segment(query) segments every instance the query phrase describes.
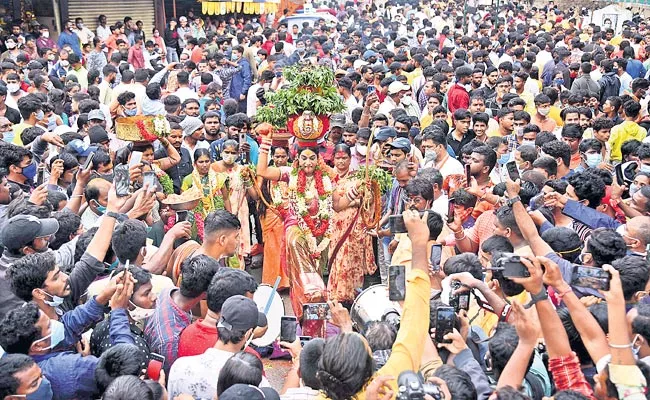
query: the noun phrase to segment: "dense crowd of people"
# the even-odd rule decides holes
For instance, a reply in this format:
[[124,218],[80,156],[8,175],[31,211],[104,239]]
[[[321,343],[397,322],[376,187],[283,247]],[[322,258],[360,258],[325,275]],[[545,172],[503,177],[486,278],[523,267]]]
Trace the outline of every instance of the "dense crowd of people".
[[[650,243],[650,80],[650,30],[642,17],[600,27],[585,10],[502,2],[499,8],[453,2],[389,3],[357,2],[323,4],[314,23],[292,24],[287,11],[280,15],[209,17],[191,13],[150,32],[130,17],[112,24],[101,14],[94,32],[79,18],[65,22],[56,41],[47,27],[29,18],[11,23],[1,40],[0,67],[0,399],[326,399],[563,400],[650,399],[650,324],[648,247]],[[256,113],[290,84],[283,72],[294,66],[329,68],[345,110],[328,116],[328,132],[310,147],[277,135],[286,126],[262,130]],[[282,332],[296,328],[295,340],[259,342],[280,324],[269,308],[277,292],[290,298],[292,319],[282,318]],[[262,356],[291,358],[292,366],[282,383],[269,382]],[[144,120],[166,133],[146,140]],[[398,299],[400,267],[405,273],[405,297]],[[369,188],[383,176],[389,181],[378,194]],[[136,130],[144,136],[131,140],[124,132]],[[378,224],[366,215],[372,203]],[[262,302],[255,295],[263,286],[266,293]]]

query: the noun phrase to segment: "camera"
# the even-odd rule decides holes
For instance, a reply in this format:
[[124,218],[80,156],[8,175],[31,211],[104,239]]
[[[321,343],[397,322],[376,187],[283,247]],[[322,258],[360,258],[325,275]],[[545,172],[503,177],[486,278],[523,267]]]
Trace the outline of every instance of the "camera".
[[399,376],[397,381],[398,385],[398,392],[395,398],[399,400],[420,399],[424,399],[424,395],[429,395],[435,400],[441,400],[442,398],[439,386],[424,381],[424,379],[421,373],[412,371],[403,371]]
[[521,262],[521,257],[513,253],[503,253],[497,260],[494,264],[495,269],[503,271],[502,273],[504,278],[511,278],[515,277],[519,278],[526,277],[530,277],[530,274],[526,266]]

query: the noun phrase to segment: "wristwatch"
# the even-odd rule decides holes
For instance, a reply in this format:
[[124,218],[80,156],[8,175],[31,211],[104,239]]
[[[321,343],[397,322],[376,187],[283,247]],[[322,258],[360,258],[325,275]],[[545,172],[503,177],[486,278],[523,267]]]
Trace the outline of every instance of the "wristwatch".
[[542,301],[548,299],[548,295],[547,291],[543,286],[542,289],[539,293],[535,294],[531,294],[531,301],[524,306],[524,308],[528,309],[535,305],[537,302]]
[[508,200],[507,203],[508,206],[511,207],[516,203],[520,201],[521,201],[520,195],[519,197],[518,195]]
[[106,213],[106,215],[115,219],[119,222],[123,222],[129,219],[127,215],[110,211]]

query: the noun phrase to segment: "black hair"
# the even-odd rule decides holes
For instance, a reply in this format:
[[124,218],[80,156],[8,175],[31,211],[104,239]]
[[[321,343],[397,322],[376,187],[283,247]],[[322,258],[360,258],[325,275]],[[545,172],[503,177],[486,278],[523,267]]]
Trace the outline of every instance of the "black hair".
[[102,396],[102,400],[155,400],[153,393],[146,382],[135,376],[131,375],[123,375],[115,378],[108,387]]
[[217,326],[218,340],[224,343],[224,344],[233,343],[233,344],[241,342],[244,338],[247,332],[243,330],[230,330],[223,327]]
[[317,374],[319,362],[324,350],[325,340],[321,338],[314,338],[305,344],[300,354],[300,376],[305,385],[306,386],[316,390],[322,389],[320,381],[317,377]]
[[495,215],[498,221],[504,228],[508,228],[515,234],[520,237],[523,237],[517,223],[512,207],[505,205],[496,210]]
[[[351,397],[362,389],[371,378],[374,372],[374,361],[366,349],[366,343],[355,333],[343,333],[327,339],[319,363],[317,377],[321,383],[321,387],[329,399],[336,400],[343,400]],[[340,357],[343,353],[347,357]]]
[[545,143],[542,147],[542,151],[547,155],[552,157],[556,159],[559,158],[562,160],[564,165],[568,168],[570,164],[571,154],[570,146],[562,141],[555,140]]
[[605,196],[606,190],[606,185],[600,177],[592,173],[589,173],[585,171],[571,175],[567,178],[567,182],[572,186],[577,197],[580,201],[584,200],[588,201],[588,207],[596,209],[595,208],[599,206],[603,197]]
[[640,303],[635,305],[638,315],[632,322],[632,333],[636,334],[640,334],[646,341],[650,341],[650,304]]
[[[515,327],[504,322],[500,322],[493,336],[490,338],[488,346],[492,361],[492,368],[497,380],[520,342]],[[534,353],[531,355],[529,364],[526,370],[527,373],[533,361]]]
[[204,226],[204,234],[206,239],[210,236],[215,235],[223,231],[241,230],[241,224],[237,216],[225,210],[218,210],[210,213],[208,215],[205,219]]
[[454,366],[448,365],[443,365],[434,371],[434,376],[444,380],[453,400],[477,400],[477,391],[469,374],[466,372]]
[[104,351],[99,359],[95,372],[95,378],[98,388],[102,392],[119,376],[131,375],[137,377],[141,374],[142,369],[146,367],[147,360],[145,354],[137,349],[136,345],[128,343],[120,343],[112,346]]
[[111,241],[111,246],[120,263],[126,263],[128,260],[131,264],[135,262],[142,248],[146,246],[147,233],[145,226],[142,221],[130,219],[117,226],[114,230]]
[[615,260],[611,264],[619,273],[624,297],[626,301],[631,300],[636,293],[640,291],[644,291],[648,280],[649,270],[645,257],[641,257],[634,255],[628,255]]
[[262,380],[263,374],[263,367],[262,363],[256,356],[246,352],[240,351],[228,359],[223,366],[218,376],[217,387],[217,396],[219,396],[228,388],[236,384],[245,384],[255,386],[259,386]]
[[565,227],[554,227],[544,231],[541,235],[542,239],[549,244],[550,247],[564,259],[568,261],[573,262],[580,253],[582,248],[582,240],[575,230]]
[[65,210],[53,214],[53,217],[59,221],[59,228],[55,235],[54,240],[49,244],[49,248],[55,250],[60,248],[65,243],[71,240],[71,236],[77,233],[81,224],[81,217],[75,213]]
[[236,295],[241,295],[245,296],[249,293],[254,293],[257,289],[257,284],[255,280],[250,274],[245,271],[231,268],[220,268],[214,275],[210,284],[207,289],[207,305],[209,310],[215,313],[220,313],[224,302],[229,298]]
[[594,266],[599,267],[605,264],[611,264],[616,260],[622,258],[626,255],[627,249],[626,244],[622,236],[612,229],[602,228],[593,229],[591,236],[587,242],[587,251],[592,255]]
[[482,242],[481,246],[481,250],[485,253],[493,254],[496,252],[513,252],[514,248],[510,241],[506,238],[502,236],[498,235],[493,235]]
[[219,262],[215,259],[206,255],[198,255],[198,256],[186,259],[181,266],[181,275],[180,292],[183,296],[191,298],[197,298],[207,290],[213,277],[220,267]]
[[449,198],[449,201],[453,201],[456,204],[462,206],[466,208],[474,207],[476,206],[477,198],[476,196],[468,192],[464,189],[458,189],[453,192]]
[[4,399],[5,398],[16,394],[20,385],[20,380],[15,375],[26,370],[34,365],[35,361],[29,356],[22,354],[4,354],[0,360],[0,398]]
[[582,132],[582,128],[577,124],[567,124],[565,125],[564,125],[561,132],[561,136],[563,137],[577,139],[581,139],[583,134]]
[[[146,284],[151,282],[152,274],[148,271],[141,267],[134,265],[129,265],[129,271],[132,275],[135,281],[134,283],[133,292],[134,293],[141,287]],[[126,266],[119,266],[114,270],[114,276],[126,270]]]
[[13,309],[8,312],[0,324],[0,346],[8,353],[28,354],[33,343],[37,340],[41,338],[41,331],[36,325],[40,317],[40,311],[37,305],[32,302],[27,302],[24,306]]
[[484,146],[475,147],[472,152],[482,155],[484,158],[484,165],[487,165],[489,167],[489,171],[493,171],[492,170],[496,164],[497,160],[497,156],[493,149],[488,146]]
[[468,272],[475,278],[481,280],[483,279],[483,275],[482,266],[478,257],[478,256],[472,253],[463,253],[451,257],[446,260],[443,267],[444,274],[448,276],[455,273]]
[[16,260],[7,271],[7,278],[11,286],[11,290],[16,296],[25,301],[32,301],[32,290],[44,287],[48,273],[56,268],[56,261],[53,252],[47,252],[45,253],[37,253],[26,255]]

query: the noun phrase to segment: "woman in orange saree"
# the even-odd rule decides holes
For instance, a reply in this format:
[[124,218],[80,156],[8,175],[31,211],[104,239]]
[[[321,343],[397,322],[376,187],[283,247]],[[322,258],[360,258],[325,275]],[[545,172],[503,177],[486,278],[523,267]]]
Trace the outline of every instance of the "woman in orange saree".
[[[262,179],[259,183],[261,195],[266,201],[266,203],[261,199],[258,203],[258,214],[260,218],[264,248],[262,279],[262,283],[270,285],[274,285],[278,275],[281,279],[278,288],[283,289],[289,288],[289,280],[286,271],[286,258],[282,256],[285,237],[285,231],[284,222],[280,214],[276,210],[269,208],[266,204],[271,204],[281,200],[273,198],[273,193],[281,192],[286,190],[286,183],[278,181],[274,182],[267,179]],[[288,150],[283,147],[273,147],[271,150],[272,162],[275,167],[286,167],[288,163]]]
[[360,204],[358,188],[359,180],[353,176],[350,170],[351,154],[349,147],[344,144],[340,144],[335,147],[334,154],[334,162],[336,173],[334,178],[333,207],[335,213],[332,219],[332,232],[329,253],[330,272],[328,284],[328,291],[329,299],[351,304],[356,296],[355,290],[363,285],[364,274],[374,274],[376,267],[372,245],[372,238],[368,233],[360,215]]

